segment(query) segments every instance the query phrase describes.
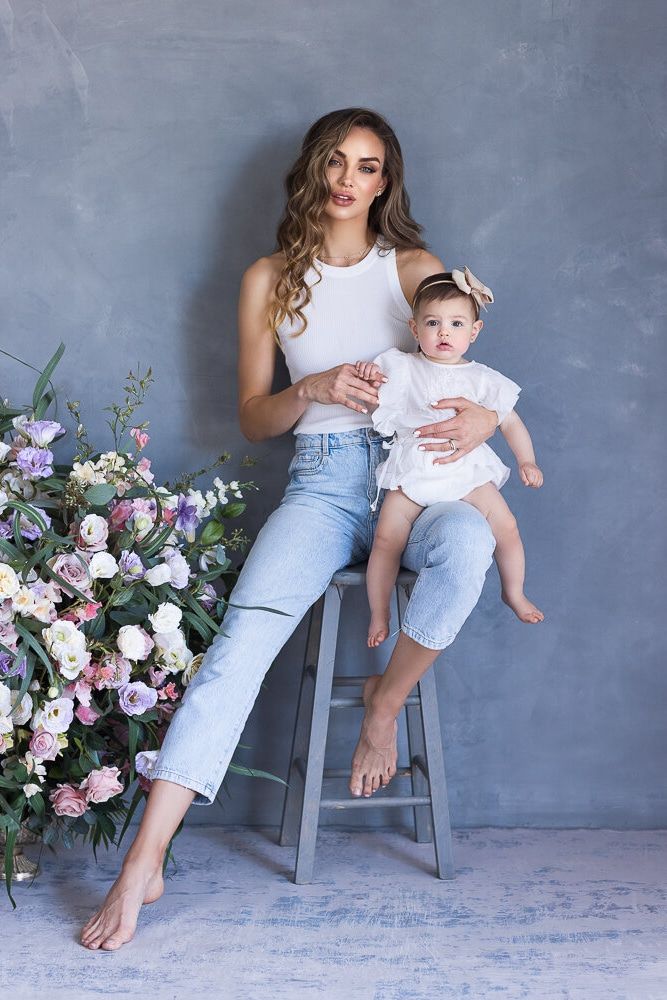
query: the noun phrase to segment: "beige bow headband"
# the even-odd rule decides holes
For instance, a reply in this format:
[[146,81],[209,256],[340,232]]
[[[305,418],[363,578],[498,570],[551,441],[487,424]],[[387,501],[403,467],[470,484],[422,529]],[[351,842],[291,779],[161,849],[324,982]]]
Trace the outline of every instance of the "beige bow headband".
[[477,305],[478,313],[481,306],[486,312],[486,304],[495,302],[492,291],[486,286],[465,266],[463,271],[454,269],[451,273],[453,280],[447,279],[438,279],[422,287],[413,301],[413,309],[418,296],[428,289],[440,284],[454,284],[462,293],[471,295]]

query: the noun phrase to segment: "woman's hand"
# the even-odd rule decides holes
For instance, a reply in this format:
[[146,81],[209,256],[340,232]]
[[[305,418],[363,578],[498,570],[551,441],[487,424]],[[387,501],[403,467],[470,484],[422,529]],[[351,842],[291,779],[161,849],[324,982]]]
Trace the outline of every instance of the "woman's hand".
[[361,403],[374,407],[378,402],[378,390],[384,376],[367,381],[358,374],[356,366],[346,363],[323,372],[306,376],[301,380],[300,389],[303,398],[310,402],[318,402],[324,404],[341,404],[358,412],[368,413],[368,408]]
[[416,429],[415,436],[443,439],[439,442],[425,443],[419,447],[424,450],[448,453],[444,457],[434,459],[434,464],[446,464],[456,461],[492,436],[498,424],[497,413],[462,397],[442,399],[432,404],[435,409],[452,409],[456,411],[454,416],[435,424],[422,426]]

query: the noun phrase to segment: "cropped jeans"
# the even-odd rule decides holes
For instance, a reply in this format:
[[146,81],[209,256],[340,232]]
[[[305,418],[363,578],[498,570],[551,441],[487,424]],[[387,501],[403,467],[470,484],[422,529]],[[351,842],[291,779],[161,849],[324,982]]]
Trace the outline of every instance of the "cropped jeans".
[[[369,428],[340,433],[296,435],[296,451],[289,467],[289,483],[281,503],[262,527],[242,569],[230,599],[233,604],[276,609],[287,615],[229,606],[222,625],[226,635],[218,634],[211,644],[170,725],[152,777],[171,781],[196,791],[195,804],[211,804],[218,791],[267,670],[312,604],[322,595],[335,571],[368,558],[378,517],[370,508],[376,492],[375,468],[384,458],[381,435]],[[459,501],[430,505],[415,520],[401,564],[419,574],[402,623],[402,631],[425,648],[441,650],[452,642],[479,598],[495,544],[487,521],[471,504]]]

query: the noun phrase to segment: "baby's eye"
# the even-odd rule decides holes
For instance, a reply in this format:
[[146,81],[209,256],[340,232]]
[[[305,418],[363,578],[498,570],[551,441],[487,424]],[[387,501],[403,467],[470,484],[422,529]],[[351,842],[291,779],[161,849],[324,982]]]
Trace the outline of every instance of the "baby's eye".
[[463,326],[463,322],[459,320],[455,320],[457,321],[453,321],[452,325],[455,327],[461,327]]
[[429,327],[433,327],[438,325],[438,321],[434,319],[432,319],[426,321],[426,325]]

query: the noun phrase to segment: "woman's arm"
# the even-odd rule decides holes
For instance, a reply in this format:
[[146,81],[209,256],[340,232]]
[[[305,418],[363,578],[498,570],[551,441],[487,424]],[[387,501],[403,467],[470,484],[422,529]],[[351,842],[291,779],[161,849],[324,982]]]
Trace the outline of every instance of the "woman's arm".
[[280,260],[277,255],[269,258],[261,258],[245,272],[241,286],[239,302],[239,352],[238,373],[239,395],[239,420],[242,433],[250,441],[256,442],[280,435],[291,429],[300,418],[311,401],[327,404],[340,403],[359,412],[368,412],[360,400],[368,406],[377,403],[377,385],[369,384],[358,377],[353,364],[341,365],[326,371],[309,375],[281,392],[271,394],[277,346],[267,321],[268,311],[280,268]]
[[[447,457],[434,459],[435,464],[447,464],[457,460],[492,436],[498,424],[498,413],[463,398],[439,400],[434,408],[455,409],[457,414],[448,420],[420,427],[414,433],[429,438],[442,438],[443,442],[423,443],[424,450],[447,453]],[[411,302],[418,284],[427,276],[445,270],[439,258],[427,252],[417,250],[397,252],[397,263],[401,285],[407,300]],[[450,441],[455,443],[457,450],[452,453]]]

